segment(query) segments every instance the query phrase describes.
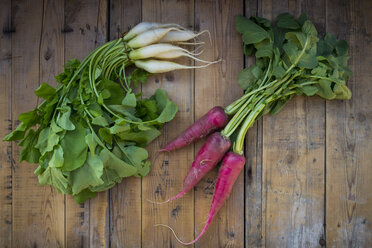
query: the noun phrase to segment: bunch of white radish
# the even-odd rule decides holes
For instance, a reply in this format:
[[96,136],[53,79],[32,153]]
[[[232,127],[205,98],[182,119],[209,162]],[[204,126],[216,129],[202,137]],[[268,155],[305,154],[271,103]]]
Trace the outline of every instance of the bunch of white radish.
[[[125,45],[125,48],[128,53],[128,59],[138,67],[152,73],[161,73],[181,69],[188,69],[204,67],[219,61],[207,61],[199,59],[196,56],[200,54],[191,52],[186,49],[179,46],[180,45],[197,45],[204,44],[201,42],[197,42],[195,38],[208,31],[203,31],[198,33],[188,30],[177,24],[163,24],[148,22],[142,22],[133,28],[122,38]],[[187,57],[204,64],[197,66],[189,66],[169,61],[169,60],[181,57]]]
[[[50,184],[60,192],[73,195],[76,202],[81,203],[95,196],[97,192],[105,191],[120,182],[123,178],[131,176],[145,176],[149,173],[151,164],[146,146],[161,134],[162,126],[174,118],[178,110],[177,105],[169,99],[165,91],[158,88],[148,99],[133,91],[141,83],[145,83],[149,74],[167,72],[179,69],[188,69],[204,67],[213,63],[196,58],[197,54],[180,47],[179,45],[200,45],[195,39],[204,32],[196,33],[175,24],[163,24],[143,22],[137,25],[123,37],[103,44],[90,53],[80,62],[74,58],[67,62],[62,73],[55,77],[59,85],[55,88],[43,82],[35,92],[37,96],[44,98],[43,102],[33,110],[19,115],[20,125],[11,133],[5,137],[3,141],[15,141],[20,140],[19,145],[23,147],[20,153],[20,161],[25,160],[30,163],[40,163],[35,172],[41,185]],[[169,60],[181,57],[188,57],[203,64],[196,66],[178,64]],[[127,71],[128,66],[137,67]]]

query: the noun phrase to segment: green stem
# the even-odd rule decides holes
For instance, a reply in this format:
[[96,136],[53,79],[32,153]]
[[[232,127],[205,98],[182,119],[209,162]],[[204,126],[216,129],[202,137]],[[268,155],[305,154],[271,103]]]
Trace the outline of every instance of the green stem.
[[[242,121],[251,111],[251,107],[250,105],[251,101],[254,97],[254,95],[252,95],[244,104],[239,110],[233,117],[225,127],[221,133],[225,136],[228,137],[230,137],[238,127]],[[258,100],[262,99],[263,95],[262,95],[257,99],[255,99],[255,102],[260,101]]]
[[264,108],[268,102],[266,103],[265,104],[265,99],[262,99],[248,116],[244,121],[239,131],[237,136],[236,141],[233,146],[233,150],[234,152],[239,154],[243,154],[243,150],[245,137],[248,130],[253,124],[256,118],[259,114]]

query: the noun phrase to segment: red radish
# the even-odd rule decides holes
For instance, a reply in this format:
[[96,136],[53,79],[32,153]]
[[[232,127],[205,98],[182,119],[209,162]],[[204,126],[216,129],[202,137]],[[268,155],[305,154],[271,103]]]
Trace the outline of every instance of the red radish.
[[167,144],[164,148],[160,149],[160,151],[170,151],[181,148],[205,136],[214,131],[223,127],[227,124],[228,118],[224,111],[223,107],[217,106],[212,108],[212,109],[199,119],[182,133],[181,135],[177,137]]
[[[171,229],[176,238],[180,243],[184,245],[188,245],[193,244],[199,240],[206,231],[213,219],[228,197],[236,180],[245,164],[245,159],[242,155],[232,152],[228,152],[225,156],[223,160],[220,168],[216,185],[207,221],[203,229],[196,239],[190,242],[184,242],[179,239],[175,234],[173,230]],[[165,225],[161,225],[161,226],[169,227]]]
[[207,174],[211,169],[215,167],[222,158],[229,148],[230,148],[231,144],[230,140],[218,132],[216,132],[209,136],[205,143],[199,151],[189,171],[184,180],[183,188],[181,192],[177,195],[171,198],[164,202],[158,203],[159,204],[165,203],[179,198],[185,194],[197,184],[205,174]]

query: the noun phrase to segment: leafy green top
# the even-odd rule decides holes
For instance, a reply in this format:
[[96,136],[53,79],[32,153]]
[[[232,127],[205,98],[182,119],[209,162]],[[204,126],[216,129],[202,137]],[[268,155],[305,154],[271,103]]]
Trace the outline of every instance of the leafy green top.
[[343,40],[337,40],[335,36],[327,33],[324,38],[319,38],[316,28],[304,14],[300,15],[297,19],[287,13],[279,15],[274,23],[264,18],[254,17],[246,18],[238,15],[235,22],[237,31],[241,33],[244,46],[244,53],[248,56],[255,55],[256,63],[239,72],[238,83],[245,93],[241,98],[234,102],[225,109],[226,113],[234,116],[223,132],[228,137],[241,125],[234,148],[237,153],[242,151],[244,138],[248,129],[258,118],[267,113],[275,114],[295,95],[304,94],[308,96],[317,95],[328,100],[335,99],[350,99],[351,93],[345,83],[352,73],[347,66],[348,54],[348,43]]
[[[42,83],[34,93],[45,100],[37,108],[29,112],[19,115],[20,125],[3,140],[12,141],[20,140],[19,145],[23,147],[20,153],[20,161],[25,160],[30,163],[40,163],[35,172],[41,185],[49,184],[53,186],[60,192],[74,195],[74,199],[79,203],[83,202],[87,199],[95,196],[95,192],[103,191],[112,187],[124,177],[135,176],[144,176],[149,172],[150,164],[145,146],[160,135],[160,129],[164,123],[173,119],[178,109],[176,104],[170,101],[165,91],[160,89],[156,90],[154,95],[147,99],[142,99],[140,94],[133,93],[131,89],[146,81],[149,73],[137,68],[127,75],[123,69],[128,63],[122,42],[112,41],[95,50],[81,63],[75,59],[68,61],[65,66],[64,72],[56,77],[58,84],[56,89],[46,83]],[[119,80],[121,84],[115,83]]]

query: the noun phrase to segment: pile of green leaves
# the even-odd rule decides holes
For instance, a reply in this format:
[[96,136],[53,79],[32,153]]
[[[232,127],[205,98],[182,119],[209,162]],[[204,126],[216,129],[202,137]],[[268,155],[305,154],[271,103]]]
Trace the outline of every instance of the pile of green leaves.
[[[23,147],[20,153],[20,161],[25,160],[30,163],[40,163],[35,172],[41,185],[50,184],[63,194],[73,194],[76,202],[80,203],[95,196],[97,192],[106,190],[121,182],[122,178],[132,176],[144,176],[149,172],[150,164],[145,146],[160,135],[160,129],[164,123],[173,119],[178,109],[176,105],[169,100],[165,91],[158,89],[153,96],[147,99],[142,99],[140,94],[134,94],[131,87],[141,82],[145,82],[149,73],[138,68],[125,76],[123,63],[128,66],[124,49],[123,43],[114,41],[109,43],[94,51],[81,63],[76,59],[68,61],[65,66],[64,72],[57,76],[58,86],[55,88],[43,82],[34,93],[45,100],[36,109],[19,115],[20,125],[11,133],[3,139],[7,141],[21,140],[18,145]],[[115,81],[125,78],[121,85]]]
[[318,33],[315,27],[304,13],[298,19],[287,13],[279,15],[273,23],[264,18],[254,17],[246,18],[238,15],[235,22],[237,31],[241,33],[244,46],[244,52],[246,56],[255,55],[256,63],[239,72],[238,83],[245,92],[244,96],[233,103],[226,108],[226,113],[232,115],[237,114],[224,132],[229,135],[244,121],[237,137],[236,151],[241,152],[246,131],[258,118],[267,113],[275,114],[294,96],[303,94],[307,96],[317,95],[328,100],[337,99],[350,99],[351,93],[346,84],[351,72],[347,66],[348,57],[348,43],[344,40],[338,40],[333,34],[327,34],[322,38],[318,37]]

